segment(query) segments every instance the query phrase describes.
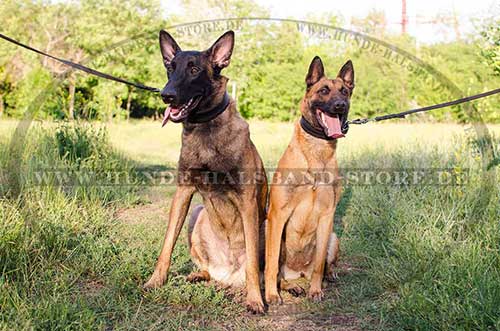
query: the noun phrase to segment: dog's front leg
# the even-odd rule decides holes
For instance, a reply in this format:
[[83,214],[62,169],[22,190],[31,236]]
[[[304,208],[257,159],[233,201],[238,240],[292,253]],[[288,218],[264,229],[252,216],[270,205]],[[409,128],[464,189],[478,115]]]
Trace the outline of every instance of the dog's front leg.
[[153,274],[149,280],[144,286],[144,288],[155,288],[163,285],[167,278],[167,274],[170,267],[172,252],[177,239],[181,230],[188,211],[191,200],[195,190],[194,186],[188,185],[181,185],[177,187],[172,203],[169,216],[169,221],[162,249]]
[[266,237],[265,241],[266,245],[265,252],[266,259],[265,264],[265,292],[266,302],[269,304],[281,304],[282,300],[278,292],[277,284],[277,280],[279,269],[279,260],[283,229],[290,215],[288,208],[277,208],[273,202],[273,200],[271,200],[269,211],[266,223]]
[[256,203],[250,203],[251,200],[244,199],[242,202],[242,207],[241,214],[243,225],[245,243],[246,257],[246,282],[247,294],[246,305],[248,310],[253,313],[264,313],[264,306],[260,290],[259,279],[259,216]]
[[329,240],[333,230],[333,225],[335,209],[334,207],[332,212],[327,214],[319,219],[318,226],[316,230],[316,247],[313,262],[313,272],[311,277],[310,288],[308,294],[309,298],[315,301],[321,301],[324,295],[322,288],[322,283],[326,258],[328,249]]

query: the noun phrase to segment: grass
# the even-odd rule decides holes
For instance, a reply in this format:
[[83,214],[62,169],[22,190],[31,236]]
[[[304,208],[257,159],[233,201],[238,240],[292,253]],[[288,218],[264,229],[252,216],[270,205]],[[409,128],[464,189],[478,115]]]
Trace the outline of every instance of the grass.
[[[492,175],[499,175],[497,166],[487,173],[482,171],[480,146],[473,132],[461,126],[448,124],[393,124],[352,127],[347,138],[340,141],[338,154],[340,167],[374,169],[449,168],[457,175],[468,179],[462,185],[446,186],[402,185],[346,185],[336,217],[336,227],[342,241],[342,256],[339,281],[327,289],[327,298],[322,304],[314,304],[302,299],[264,317],[254,318],[245,313],[241,305],[241,292],[221,289],[215,284],[187,284],[184,277],[192,270],[184,233],[176,248],[169,282],[159,290],[144,293],[140,287],[152,271],[161,243],[167,220],[168,205],[175,187],[97,186],[65,187],[32,185],[34,171],[43,167],[68,168],[74,171],[91,171],[102,180],[109,169],[130,172],[138,166],[158,167],[175,166],[179,153],[181,128],[171,123],[161,130],[159,123],[145,122],[107,124],[106,130],[83,125],[75,127],[51,123],[37,124],[31,129],[21,156],[21,169],[15,170],[27,175],[17,195],[9,194],[10,182],[3,182],[0,204],[0,330],[23,329],[48,330],[165,330],[327,328],[418,330],[500,330],[500,194],[500,186]],[[274,167],[289,141],[293,126],[288,123],[250,122],[252,137],[267,167]],[[9,139],[15,127],[13,121],[1,121],[0,126],[0,166],[11,171]],[[491,126],[489,130],[500,136],[500,126]],[[496,139],[494,144],[498,155],[500,142]]]

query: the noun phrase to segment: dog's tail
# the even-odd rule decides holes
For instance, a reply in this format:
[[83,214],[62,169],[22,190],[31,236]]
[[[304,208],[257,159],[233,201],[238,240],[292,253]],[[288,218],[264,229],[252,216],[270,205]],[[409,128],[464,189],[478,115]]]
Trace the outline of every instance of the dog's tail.
[[200,214],[204,207],[203,205],[196,205],[192,210],[189,221],[188,226],[188,245],[190,250],[191,248],[192,242],[191,237],[192,239],[192,233],[195,225]]
[[329,239],[327,255],[327,264],[329,265],[336,266],[339,258],[340,252],[340,241],[335,232],[332,232]]
[[326,280],[330,282],[334,282],[338,278],[336,270],[335,271],[338,262],[340,251],[340,241],[335,232],[332,232],[329,239],[327,256],[325,269],[325,273],[324,275]]

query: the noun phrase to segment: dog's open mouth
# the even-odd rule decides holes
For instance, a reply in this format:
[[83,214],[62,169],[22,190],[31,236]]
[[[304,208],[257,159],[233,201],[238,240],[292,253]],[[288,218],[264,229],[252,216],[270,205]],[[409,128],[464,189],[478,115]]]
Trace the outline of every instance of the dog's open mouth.
[[176,123],[183,121],[189,114],[189,112],[197,106],[201,100],[201,96],[192,97],[188,102],[181,105],[176,105],[170,104],[166,109],[164,113],[164,117],[162,123],[162,127],[165,126],[169,119]]
[[342,116],[346,116],[341,114],[331,115],[327,114],[323,111],[321,109],[317,109],[316,112],[317,119],[324,131],[327,136],[336,139],[341,138],[345,136],[342,132],[342,123],[343,119]]

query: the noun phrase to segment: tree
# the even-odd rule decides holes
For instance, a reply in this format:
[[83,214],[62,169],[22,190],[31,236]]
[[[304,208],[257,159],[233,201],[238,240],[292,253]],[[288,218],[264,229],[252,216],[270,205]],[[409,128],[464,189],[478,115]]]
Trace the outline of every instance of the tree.
[[492,18],[486,21],[480,32],[481,37],[480,44],[481,49],[480,53],[485,60],[486,64],[491,68],[493,72],[496,76],[500,76],[500,18]]
[[375,9],[371,9],[367,16],[363,18],[359,18],[353,17],[351,21],[352,25],[358,28],[359,31],[368,34],[375,36],[382,36],[385,34],[387,26],[387,20],[384,11],[379,11]]
[[[7,0],[0,9],[0,18],[6,25],[4,33],[29,44],[50,54],[77,62],[90,58],[94,58],[91,66],[131,80],[145,81],[148,74],[146,62],[151,59],[151,48],[139,45],[156,40],[156,32],[164,22],[161,16],[159,0],[134,0],[125,2],[117,0],[98,0],[54,2],[50,1]],[[79,98],[92,98],[92,87],[101,82],[93,77],[81,74],[54,60],[28,52],[2,42],[0,48],[0,110],[3,114],[4,94],[11,95],[12,106],[19,109],[13,111],[19,113],[26,104],[21,98],[27,97],[26,93],[14,91],[18,87],[29,86],[36,89],[45,87],[51,79],[51,75],[44,75],[43,70],[55,76],[68,72],[68,79],[63,82],[64,90],[56,89],[52,97],[60,99],[59,106],[66,110],[66,117],[71,119],[75,117],[75,104],[80,105]],[[141,41],[132,52],[125,52],[121,49],[117,49],[112,52],[106,52],[106,48],[113,44],[145,32],[145,27],[151,31],[151,35]],[[40,85],[20,84],[28,76]],[[35,81],[28,73],[33,70],[38,70]],[[18,56],[16,64],[21,68],[18,70],[10,64]],[[40,112],[51,112],[43,106]],[[16,70],[22,73],[13,79]],[[120,93],[112,98],[118,98],[124,93]],[[45,81],[39,80],[44,77]]]

